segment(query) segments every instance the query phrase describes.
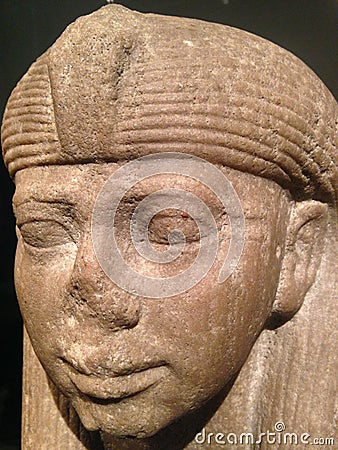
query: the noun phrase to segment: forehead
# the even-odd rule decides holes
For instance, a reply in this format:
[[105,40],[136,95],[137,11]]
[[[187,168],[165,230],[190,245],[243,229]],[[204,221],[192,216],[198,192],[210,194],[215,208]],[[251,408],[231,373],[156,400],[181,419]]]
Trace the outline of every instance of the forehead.
[[[16,174],[16,191],[13,201],[15,206],[31,201],[44,202],[57,202],[71,204],[81,207],[84,213],[92,210],[95,201],[99,193],[110,176],[124,164],[121,163],[104,163],[100,164],[90,164],[38,167],[25,169]],[[280,203],[281,198],[288,198],[289,194],[273,181],[225,167],[217,166],[236,191],[244,211],[248,215],[255,213],[263,216],[268,206],[272,207],[272,202]],[[172,187],[185,190],[189,190],[206,202],[215,202],[215,196],[206,185],[189,177],[173,174],[160,174],[147,178],[140,183],[135,183],[135,187],[140,196],[145,196],[157,189]]]

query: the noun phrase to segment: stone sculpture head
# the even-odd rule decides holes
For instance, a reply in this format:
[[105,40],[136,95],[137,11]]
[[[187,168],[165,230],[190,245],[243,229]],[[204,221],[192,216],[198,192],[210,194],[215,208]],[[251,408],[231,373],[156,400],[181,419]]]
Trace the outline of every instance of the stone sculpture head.
[[[298,311],[315,281],[323,277],[322,256],[328,262],[336,224],[335,210],[337,165],[334,147],[336,103],[321,81],[297,58],[272,43],[238,29],[192,20],[141,14],[113,4],[73,23],[47,52],[34,63],[12,93],[5,113],[2,131],[4,159],[17,187],[13,203],[19,232],[15,274],[17,292],[25,324],[38,358],[57,387],[69,398],[86,428],[118,436],[149,437],[204,405],[233,382],[262,330],[287,321]],[[115,233],[126,263],[144,276],[167,279],[187,269],[193,262],[204,239],[191,215],[170,207],[170,192],[166,191],[159,201],[164,210],[150,221],[149,238],[155,250],[162,252],[168,250],[168,230],[181,229],[186,237],[186,247],[180,258],[166,265],[144,260],[130,243],[129,223],[139,201],[160,189],[176,189],[196,195],[212,212],[219,234],[219,248],[214,262],[200,282],[177,295],[151,298],[126,291],[106,275],[92,239],[93,212],[100,193],[109,178],[122,166],[145,155],[181,152],[184,166],[187,154],[208,161],[232,183],[245,217],[245,237],[241,259],[223,284],[217,278],[228,252],[234,227],[212,187],[214,179],[206,164],[206,181],[162,170],[159,156],[159,173],[134,184],[121,201],[115,217]]]

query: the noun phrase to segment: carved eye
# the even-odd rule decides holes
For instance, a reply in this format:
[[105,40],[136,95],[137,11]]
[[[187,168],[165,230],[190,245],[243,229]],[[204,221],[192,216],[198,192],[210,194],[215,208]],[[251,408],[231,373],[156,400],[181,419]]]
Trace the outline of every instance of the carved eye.
[[169,244],[168,239],[169,234],[174,230],[178,230],[185,239],[186,243],[198,242],[200,239],[199,229],[195,221],[187,214],[183,212],[175,210],[169,210],[169,209],[156,215],[151,221],[149,227],[149,238],[150,242],[167,245]]
[[32,247],[41,248],[46,248],[53,247],[73,242],[73,240],[70,234],[66,228],[61,224],[57,222],[50,220],[38,220],[36,221],[27,222],[23,224],[18,226],[21,235],[25,243]]

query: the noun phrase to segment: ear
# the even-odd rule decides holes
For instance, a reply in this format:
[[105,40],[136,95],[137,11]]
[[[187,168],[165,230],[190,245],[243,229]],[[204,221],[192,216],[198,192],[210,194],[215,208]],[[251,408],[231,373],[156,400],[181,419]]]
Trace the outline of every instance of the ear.
[[280,277],[277,291],[275,301],[273,305],[271,322],[277,324],[281,324],[287,321],[298,311],[302,304],[306,294],[315,280],[317,271],[320,264],[325,238],[328,217],[327,210],[327,205],[313,200],[299,202],[294,204],[291,214],[286,238],[284,255]]

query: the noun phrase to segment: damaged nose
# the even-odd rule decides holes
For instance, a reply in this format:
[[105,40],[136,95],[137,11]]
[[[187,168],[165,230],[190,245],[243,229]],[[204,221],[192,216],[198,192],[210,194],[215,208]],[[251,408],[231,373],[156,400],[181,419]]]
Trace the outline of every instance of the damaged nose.
[[140,305],[138,300],[134,298],[131,299],[128,294],[123,295],[115,294],[113,292],[97,299],[98,306],[96,308],[102,321],[109,326],[110,329],[115,330],[135,327],[138,324],[140,316]]
[[120,329],[133,328],[138,324],[141,312],[139,299],[124,291],[113,283],[102,270],[96,258],[90,239],[89,239],[86,246],[82,247],[77,256],[66,294],[68,298],[68,306],[72,311],[75,316],[90,317],[99,320],[104,326],[116,331]]
[[140,303],[138,299],[125,292],[120,292],[120,288],[114,287],[102,286],[102,283],[94,284],[89,284],[87,279],[81,282],[81,279],[73,280],[68,289],[68,301],[70,297],[71,303],[70,307],[74,316],[90,317],[98,320],[105,327],[115,331],[120,329],[133,328],[138,324],[141,313]]

